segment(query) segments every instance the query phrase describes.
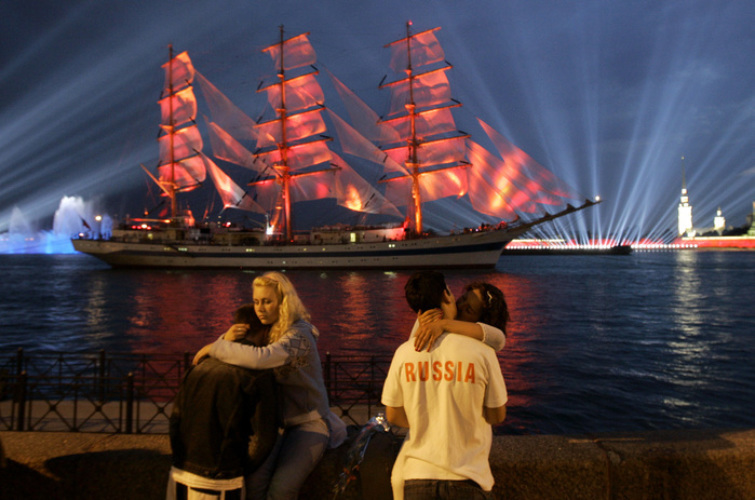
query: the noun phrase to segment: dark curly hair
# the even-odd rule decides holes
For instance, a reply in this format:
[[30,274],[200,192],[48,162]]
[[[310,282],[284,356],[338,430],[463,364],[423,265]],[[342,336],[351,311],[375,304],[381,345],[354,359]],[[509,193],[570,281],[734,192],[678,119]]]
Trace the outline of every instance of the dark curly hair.
[[261,323],[255,311],[253,302],[241,306],[234,311],[233,318],[234,324],[249,324],[249,330],[245,338],[239,342],[249,345],[250,344],[257,345],[255,344],[266,345],[269,341],[269,328]]
[[408,279],[405,285],[405,296],[408,304],[414,312],[422,312],[441,307],[443,300],[444,294],[447,288],[444,276],[441,272],[425,270],[416,272]]
[[479,321],[480,322],[499,328],[506,336],[507,332],[507,324],[510,319],[508,308],[503,292],[495,286],[489,283],[482,281],[476,281],[466,285],[463,291],[467,292],[475,289],[480,290],[483,301],[483,307]]

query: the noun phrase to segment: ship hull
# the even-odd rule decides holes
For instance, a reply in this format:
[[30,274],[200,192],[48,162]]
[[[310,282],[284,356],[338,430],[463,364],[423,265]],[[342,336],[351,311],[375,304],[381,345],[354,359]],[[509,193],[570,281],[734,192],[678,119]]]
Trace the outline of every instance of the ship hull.
[[522,232],[517,230],[491,230],[428,238],[380,242],[318,245],[267,245],[251,246],[200,244],[184,242],[168,243],[127,242],[107,240],[73,239],[73,246],[78,251],[95,257],[114,267],[151,268],[225,268],[248,269],[408,269],[431,268],[491,268],[495,266],[505,245]]

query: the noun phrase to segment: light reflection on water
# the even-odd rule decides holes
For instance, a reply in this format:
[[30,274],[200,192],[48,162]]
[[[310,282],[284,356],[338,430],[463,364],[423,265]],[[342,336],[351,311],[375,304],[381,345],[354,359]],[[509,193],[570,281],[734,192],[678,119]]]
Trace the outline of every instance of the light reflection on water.
[[[456,295],[469,280],[487,280],[504,290],[513,316],[506,347],[499,356],[510,394],[509,415],[502,431],[514,433],[570,433],[686,427],[735,427],[755,425],[751,410],[755,377],[751,361],[755,352],[755,321],[751,313],[752,285],[755,281],[755,252],[727,253],[678,252],[617,257],[511,257],[502,259],[494,271],[446,271],[447,283]],[[233,310],[251,299],[251,282],[257,273],[234,271],[114,271],[85,256],[9,256],[0,256],[0,269],[5,283],[0,292],[0,350],[24,349],[193,352],[228,329]],[[349,271],[290,271],[290,275],[321,332],[320,355],[390,355],[407,336],[415,317],[403,300],[403,287],[409,272]]]

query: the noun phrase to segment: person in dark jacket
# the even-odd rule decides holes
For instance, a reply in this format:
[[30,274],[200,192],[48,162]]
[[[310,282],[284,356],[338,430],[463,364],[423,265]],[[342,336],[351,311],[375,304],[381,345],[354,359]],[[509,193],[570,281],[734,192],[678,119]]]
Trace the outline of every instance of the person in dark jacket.
[[[274,376],[271,370],[251,370],[227,364],[212,358],[208,358],[188,371],[179,389],[170,419],[170,437],[173,461],[166,498],[170,500],[217,498],[229,500],[245,498],[244,477],[258,468],[268,456],[275,443],[278,428],[277,405]],[[239,342],[254,345],[264,345],[267,341],[268,329],[260,323],[252,306],[246,305],[236,311],[233,323],[250,324],[249,334]]]

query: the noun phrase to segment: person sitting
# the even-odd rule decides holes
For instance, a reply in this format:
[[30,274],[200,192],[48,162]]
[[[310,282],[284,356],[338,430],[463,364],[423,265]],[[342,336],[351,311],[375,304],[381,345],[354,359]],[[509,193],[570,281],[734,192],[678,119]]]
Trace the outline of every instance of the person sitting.
[[272,368],[280,388],[283,429],[273,451],[265,462],[249,479],[249,487],[253,498],[296,499],[304,482],[322,458],[326,449],[339,446],[346,438],[346,425],[330,409],[317,345],[318,329],[310,323],[310,315],[289,279],[281,272],[269,272],[255,278],[252,284],[252,293],[256,313],[262,323],[271,327],[269,342],[263,347],[242,346],[232,341],[245,333],[248,326],[241,324],[234,325],[215,342],[202,348],[195,357],[195,362],[210,356],[228,363],[249,368]]
[[[170,500],[198,500],[207,498],[231,500],[246,498],[246,489],[244,479],[261,465],[273,449],[277,435],[277,404],[274,377],[271,370],[250,370],[227,364],[215,359],[210,358],[189,369],[181,383],[170,418],[170,440],[172,451],[172,462],[166,498]],[[237,341],[249,345],[264,345],[267,341],[268,329],[257,319],[252,305],[245,305],[236,310],[233,322],[249,325],[246,337]]]

